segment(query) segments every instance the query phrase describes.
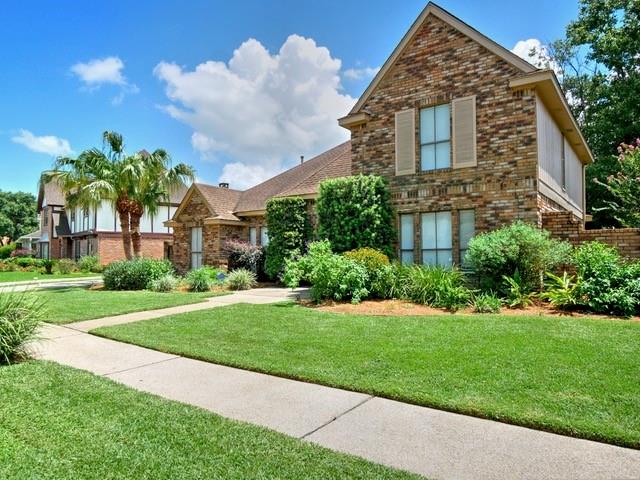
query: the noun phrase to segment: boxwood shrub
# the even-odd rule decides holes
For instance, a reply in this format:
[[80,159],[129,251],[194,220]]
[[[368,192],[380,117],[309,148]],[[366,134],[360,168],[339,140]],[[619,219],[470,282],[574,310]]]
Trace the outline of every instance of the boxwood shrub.
[[112,263],[107,266],[103,273],[104,285],[107,290],[140,290],[145,289],[149,286],[151,282],[167,274],[173,273],[173,268],[171,264],[168,260],[153,259],[147,258],[138,258],[138,259],[118,261]]

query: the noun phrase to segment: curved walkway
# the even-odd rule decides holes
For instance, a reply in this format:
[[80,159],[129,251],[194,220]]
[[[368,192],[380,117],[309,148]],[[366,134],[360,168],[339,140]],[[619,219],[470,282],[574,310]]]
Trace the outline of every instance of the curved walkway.
[[90,335],[86,331],[97,326],[110,325],[170,314],[237,303],[271,303],[290,298],[290,291],[271,289],[212,298],[205,303],[113,317],[63,326],[47,326],[42,330],[44,339],[37,347],[38,357],[93,372],[134,388],[212,411],[223,416],[263,426],[340,451],[357,455],[375,462],[411,471],[435,479],[640,479],[640,451],[528,429],[501,423],[407,404],[367,395],[189,359]]

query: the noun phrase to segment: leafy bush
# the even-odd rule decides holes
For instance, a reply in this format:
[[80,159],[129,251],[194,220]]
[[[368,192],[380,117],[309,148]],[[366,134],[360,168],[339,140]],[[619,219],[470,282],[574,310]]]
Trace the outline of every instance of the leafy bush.
[[407,285],[405,293],[408,299],[414,302],[438,308],[444,308],[455,311],[465,306],[471,297],[471,292],[465,285],[464,275],[458,269],[450,269],[437,266],[420,266],[416,265],[411,267],[405,272]]
[[230,272],[226,279],[226,282],[230,289],[235,290],[247,290],[252,288],[256,285],[257,281],[257,277],[255,273],[249,270],[245,269],[237,269],[231,272]]
[[0,272],[11,272],[15,271],[19,268],[18,267],[14,262],[6,261],[0,261]]
[[548,300],[551,305],[555,308],[564,309],[568,309],[577,306],[580,302],[580,294],[581,282],[579,278],[577,281],[575,276],[571,276],[565,271],[561,277],[547,271],[547,282],[545,286],[545,290],[541,296],[543,299]]
[[140,258],[138,259],[117,261],[110,264],[106,267],[103,274],[104,284],[105,288],[109,290],[143,290],[153,281],[165,275],[173,272],[173,268],[170,262],[167,260]]
[[56,268],[60,274],[69,274],[77,270],[77,265],[73,260],[64,258],[57,262]]
[[474,312],[479,313],[499,313],[501,309],[502,303],[501,299],[493,293],[480,293],[472,298],[472,305]]
[[42,305],[36,297],[28,294],[5,293],[0,296],[0,363],[8,364],[26,357],[28,353],[28,345],[35,337],[42,317],[43,309]]
[[557,266],[565,263],[570,259],[571,246],[566,242],[551,239],[549,232],[540,229],[521,221],[517,221],[512,224],[493,231],[481,234],[471,239],[465,259],[465,263],[473,272],[479,287],[485,291],[505,291],[504,277],[511,277],[518,271],[523,286],[530,290],[540,290],[543,273],[553,270]]
[[342,255],[353,260],[363,266],[367,271],[369,279],[369,284],[368,288],[372,297],[381,298],[387,298],[388,287],[390,281],[391,271],[389,259],[384,253],[369,247],[362,248],[346,252]]
[[50,274],[49,275],[53,273],[53,268],[56,264],[53,260],[49,259],[44,259],[42,263],[44,269],[46,274]]
[[231,240],[224,243],[224,249],[227,253],[228,259],[229,270],[240,269],[246,269],[258,274],[263,269],[264,255],[263,249],[259,246],[254,246],[247,242],[235,240]]
[[178,286],[180,280],[172,274],[169,273],[151,281],[148,287],[151,290],[155,292],[161,292],[165,293],[174,291]]
[[189,290],[193,292],[204,292],[210,290],[213,282],[211,277],[211,273],[209,267],[202,267],[197,269],[191,270],[185,277],[186,282]]
[[10,253],[10,257],[32,257],[34,256],[34,252],[32,250],[20,248],[16,248]]
[[311,238],[311,228],[305,200],[297,197],[288,197],[284,198],[272,198],[267,202],[265,218],[269,234],[269,242],[266,248],[265,272],[270,278],[275,279],[281,275],[284,270],[286,261],[296,255],[304,254],[307,241]]
[[618,252],[614,247],[598,242],[587,242],[578,247],[574,254],[574,261],[580,282],[577,292],[580,299],[580,305],[597,313],[631,316],[640,310],[640,266],[637,262],[633,263],[627,263],[622,260]]
[[43,260],[30,257],[13,257],[9,260],[14,263],[21,268],[30,268],[37,269],[43,267]]
[[536,296],[536,293],[531,291],[529,286],[523,276],[522,277],[517,269],[513,276],[504,276],[503,280],[506,292],[506,301],[509,307],[514,308],[523,308],[533,304],[533,300]]
[[5,245],[0,247],[0,259],[4,259],[9,258],[12,252],[16,250],[17,246],[15,243],[11,243],[7,245]]
[[389,189],[386,181],[383,177],[372,175],[357,175],[348,177],[325,180],[320,185],[317,207],[319,238],[329,240],[334,252],[343,252],[364,247],[370,247],[381,251],[391,258],[394,254],[393,244],[396,238],[394,226],[394,217]]
[[299,286],[301,281],[308,281],[311,285],[311,296],[317,302],[328,299],[339,300],[351,299],[352,303],[358,303],[369,295],[368,285],[369,279],[366,268],[359,263],[345,256],[332,253],[329,241],[324,241],[310,243],[308,255],[287,261],[283,280],[286,285],[292,288]]
[[77,265],[79,269],[83,272],[88,273],[90,272],[95,273],[99,273],[102,271],[102,267],[100,263],[99,257],[94,255],[86,255],[88,256],[83,256],[78,260]]

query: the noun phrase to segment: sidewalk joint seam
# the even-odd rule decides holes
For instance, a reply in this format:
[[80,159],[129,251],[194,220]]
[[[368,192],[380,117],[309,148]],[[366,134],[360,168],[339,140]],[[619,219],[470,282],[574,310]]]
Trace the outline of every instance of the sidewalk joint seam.
[[134,370],[167,362],[178,359],[184,358],[179,356],[171,356],[173,357],[154,362],[148,363],[113,372],[102,374],[102,376],[107,377],[118,374]]
[[369,395],[369,396],[352,407],[339,414],[316,428],[299,437],[301,439],[305,439],[315,433],[329,425],[345,415],[353,411],[361,406],[367,402],[375,398],[373,395]]

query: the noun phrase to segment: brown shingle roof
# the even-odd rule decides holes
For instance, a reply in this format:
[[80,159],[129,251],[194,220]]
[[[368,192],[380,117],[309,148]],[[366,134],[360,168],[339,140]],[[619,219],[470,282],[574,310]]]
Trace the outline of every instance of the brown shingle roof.
[[41,209],[46,199],[46,204],[49,206],[55,205],[56,206],[65,206],[65,197],[57,181],[56,180],[52,180],[46,183],[40,183],[37,202],[38,213]]
[[243,192],[235,208],[235,213],[262,210],[266,209],[266,203],[271,197],[311,194],[317,193],[320,182],[328,178],[334,178],[350,175],[351,161],[351,149],[350,140],[311,159]]
[[238,218],[233,215],[234,208],[238,202],[239,199],[242,192],[240,191],[227,188],[222,188],[200,183],[194,183],[194,187],[197,188],[207,203],[212,212],[212,217],[227,220],[238,220]]

